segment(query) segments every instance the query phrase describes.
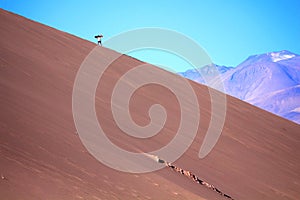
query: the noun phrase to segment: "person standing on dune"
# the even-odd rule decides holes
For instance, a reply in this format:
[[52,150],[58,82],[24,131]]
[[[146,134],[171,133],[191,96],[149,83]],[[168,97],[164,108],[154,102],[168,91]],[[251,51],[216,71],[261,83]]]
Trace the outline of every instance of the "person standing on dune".
[[93,36],[98,40],[98,45],[101,45],[102,47],[101,37],[102,39],[103,35],[95,35],[97,36]]

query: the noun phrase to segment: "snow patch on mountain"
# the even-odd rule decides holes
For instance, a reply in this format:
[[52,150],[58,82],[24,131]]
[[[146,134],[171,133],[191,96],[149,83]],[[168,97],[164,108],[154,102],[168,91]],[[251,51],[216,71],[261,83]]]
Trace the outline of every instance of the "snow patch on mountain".
[[292,112],[298,112],[300,115],[300,107],[293,109]]
[[277,62],[283,60],[289,59],[295,57],[295,55],[293,54],[282,54],[279,52],[273,52],[272,51],[271,56],[273,62]]

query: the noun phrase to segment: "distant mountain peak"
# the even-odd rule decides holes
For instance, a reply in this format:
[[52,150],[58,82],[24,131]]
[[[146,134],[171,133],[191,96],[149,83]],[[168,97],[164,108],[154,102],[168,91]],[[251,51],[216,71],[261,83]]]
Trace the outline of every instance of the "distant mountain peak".
[[238,67],[242,66],[241,67],[243,68],[250,65],[251,67],[253,64],[264,63],[262,64],[271,63],[276,63],[280,61],[287,60],[294,58],[299,58],[300,56],[296,54],[286,50],[281,50],[283,51],[276,51],[262,54],[252,55],[247,58],[247,59],[237,66]]

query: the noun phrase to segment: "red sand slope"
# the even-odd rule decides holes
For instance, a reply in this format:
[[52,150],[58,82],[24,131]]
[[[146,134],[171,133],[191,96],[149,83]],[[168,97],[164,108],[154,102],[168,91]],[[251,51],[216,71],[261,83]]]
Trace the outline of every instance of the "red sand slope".
[[[2,10],[0,10],[0,112],[0,172],[3,177],[0,181],[0,199],[152,199],[225,199],[212,191],[196,184],[185,177],[166,168],[153,173],[139,174],[129,174],[116,171],[105,166],[92,157],[83,146],[76,132],[72,114],[72,89],[76,73],[82,61],[96,45],[71,35],[31,21]],[[259,109],[234,98],[228,96],[227,116],[222,135],[213,151],[201,161],[197,155],[210,119],[210,98],[205,86],[192,83],[194,89],[197,93],[201,112],[201,120],[197,137],[190,148],[175,164],[196,174],[204,180],[214,185],[235,199],[300,199],[300,126]],[[128,149],[137,148],[145,151],[157,149],[172,138],[172,132],[177,129],[179,120],[178,102],[167,89],[157,86],[145,86],[137,91],[132,101],[132,116],[137,123],[144,124],[148,122],[147,113],[149,106],[155,103],[164,105],[170,117],[167,121],[162,133],[148,140],[146,145],[140,144],[139,141],[122,134],[115,124],[109,109],[111,87],[121,74],[142,63],[128,56],[121,56],[107,71],[101,81],[105,86],[97,90],[96,103],[98,118],[104,125],[110,139],[120,146]],[[103,59],[116,53],[108,49],[100,48]],[[154,67],[153,70],[161,70]]]

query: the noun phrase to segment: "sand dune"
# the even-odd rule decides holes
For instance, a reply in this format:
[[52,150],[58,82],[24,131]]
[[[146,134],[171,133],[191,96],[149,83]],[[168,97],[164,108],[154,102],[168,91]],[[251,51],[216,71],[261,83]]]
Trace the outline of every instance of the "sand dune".
[[[196,184],[185,177],[164,168],[155,172],[140,174],[132,174],[116,171],[104,165],[89,154],[79,139],[72,115],[72,90],[77,71],[87,54],[97,45],[74,36],[37,23],[5,11],[1,9],[0,14],[0,111],[0,174],[0,199],[161,199],[226,199],[213,191]],[[190,148],[174,164],[194,173],[205,181],[216,186],[222,191],[235,199],[300,199],[300,126],[231,97],[227,96],[227,111],[225,123],[220,139],[211,153],[203,159],[198,159],[198,153],[210,121],[211,114],[209,93],[206,86],[190,82],[197,95],[201,115],[198,133]],[[155,136],[144,141],[126,135],[117,127],[110,109],[110,101],[112,88],[121,75],[143,63],[124,54],[110,66],[101,79],[97,89],[95,105],[98,119],[110,140],[120,147],[133,151],[147,152],[160,148],[172,139],[180,121],[180,110],[174,94],[167,89],[158,85],[147,85],[137,90],[130,104],[130,111],[135,122],[141,125],[149,123],[148,110],[150,106],[156,103],[163,105],[168,113],[168,118],[163,129]],[[99,58],[104,60],[117,53],[108,49],[99,47]],[[152,65],[151,69],[166,73]]]

